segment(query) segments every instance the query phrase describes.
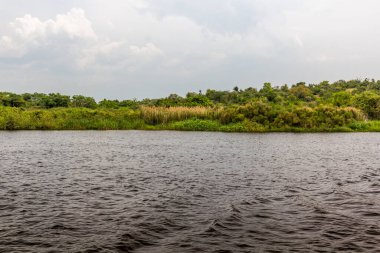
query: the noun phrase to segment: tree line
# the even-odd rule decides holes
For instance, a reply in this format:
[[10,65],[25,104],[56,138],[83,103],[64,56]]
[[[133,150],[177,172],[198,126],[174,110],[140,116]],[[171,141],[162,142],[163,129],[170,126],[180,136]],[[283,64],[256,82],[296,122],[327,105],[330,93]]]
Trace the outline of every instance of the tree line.
[[137,109],[142,106],[159,107],[200,107],[219,108],[223,107],[226,111],[230,111],[232,115],[230,121],[239,121],[239,117],[249,118],[249,113],[242,113],[250,110],[250,112],[259,110],[258,117],[265,115],[266,119],[270,119],[276,111],[276,118],[280,112],[283,117],[284,112],[298,112],[306,108],[312,109],[325,107],[342,108],[347,108],[352,107],[360,110],[364,114],[366,118],[376,120],[380,119],[380,80],[368,79],[361,80],[356,79],[347,81],[341,80],[331,83],[324,81],[318,84],[307,84],[302,82],[289,86],[285,84],[281,86],[274,86],[270,83],[264,83],[261,89],[250,87],[243,90],[237,87],[227,91],[222,91],[209,89],[204,92],[188,92],[184,98],[176,94],[172,94],[164,98],[136,100],[112,100],[104,99],[98,102],[93,98],[80,95],[71,96],[63,95],[56,93],[45,94],[41,93],[32,93],[16,94],[8,92],[0,92],[0,106],[38,109],[65,108],[73,107],[76,108],[89,108],[94,109],[98,108],[117,109],[122,108]]

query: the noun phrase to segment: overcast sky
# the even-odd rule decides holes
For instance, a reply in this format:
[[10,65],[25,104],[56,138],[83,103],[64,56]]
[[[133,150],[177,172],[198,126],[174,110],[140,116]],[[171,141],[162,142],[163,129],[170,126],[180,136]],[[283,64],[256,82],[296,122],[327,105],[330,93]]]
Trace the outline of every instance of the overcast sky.
[[291,84],[303,81],[315,83],[325,80],[368,78],[380,79],[380,1],[374,0],[181,0],[0,0],[0,90],[16,92],[58,92],[71,95],[82,94],[98,98],[127,98],[162,97],[174,93],[184,95],[189,91],[212,89],[230,90],[236,85],[241,88],[262,86],[262,82],[271,82],[276,85],[287,83]]

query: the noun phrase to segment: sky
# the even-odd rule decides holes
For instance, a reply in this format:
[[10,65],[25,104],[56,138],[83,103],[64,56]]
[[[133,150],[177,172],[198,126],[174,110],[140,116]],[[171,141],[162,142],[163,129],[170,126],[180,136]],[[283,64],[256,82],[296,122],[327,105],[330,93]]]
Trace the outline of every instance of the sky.
[[166,0],[0,0],[0,90],[20,93],[29,92],[60,93],[70,95],[81,94],[97,98],[120,99],[165,97],[173,93],[184,96],[187,92],[211,89],[230,90],[235,86],[242,88],[253,87],[260,88],[264,82],[270,82],[274,85],[293,84],[298,82],[317,83],[325,80],[334,81],[342,79],[371,78],[380,79],[380,1],[374,0]]

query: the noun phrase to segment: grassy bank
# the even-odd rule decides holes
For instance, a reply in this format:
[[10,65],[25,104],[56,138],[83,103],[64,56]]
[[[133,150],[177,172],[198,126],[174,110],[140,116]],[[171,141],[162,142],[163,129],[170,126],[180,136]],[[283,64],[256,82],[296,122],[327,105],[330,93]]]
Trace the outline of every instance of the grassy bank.
[[271,118],[267,116],[263,120],[259,117],[263,115],[259,110],[255,115],[252,108],[236,108],[232,110],[228,108],[186,107],[169,108],[163,107],[142,107],[138,109],[130,109],[126,108],[118,109],[59,108],[45,109],[29,109],[9,107],[0,107],[0,130],[133,130],[166,130],[199,131],[246,132],[353,132],[380,131],[380,121],[366,121],[360,113],[352,108],[333,109],[329,108],[306,108],[289,111],[280,111]]
[[111,110],[103,109],[71,108],[38,109],[25,109],[6,107],[2,107],[0,110],[0,129],[5,130],[92,130],[131,129],[143,129],[145,124],[140,118],[138,112],[129,109]]
[[188,92],[185,98],[173,93],[164,98],[136,100],[110,100],[104,99],[98,102],[93,98],[80,95],[69,96],[56,93],[45,94],[41,93],[32,93],[17,94],[6,92],[0,92],[0,130],[96,130],[127,129],[207,131],[244,132],[333,132],[366,131],[380,131],[380,80],[363,79],[346,81],[342,80],[332,83],[325,81],[318,84],[308,84],[301,82],[288,87],[286,84],[274,87],[269,83],[265,83],[261,89],[250,87],[243,90],[236,87],[229,91],[208,90],[204,93],[200,91],[196,93]]

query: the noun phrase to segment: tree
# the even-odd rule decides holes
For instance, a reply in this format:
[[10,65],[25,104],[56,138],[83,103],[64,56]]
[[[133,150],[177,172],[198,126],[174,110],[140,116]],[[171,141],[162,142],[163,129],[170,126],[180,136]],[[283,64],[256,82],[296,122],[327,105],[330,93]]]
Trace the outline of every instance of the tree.
[[211,106],[212,104],[212,103],[206,96],[193,93],[188,93],[187,96],[186,101],[186,105],[191,106]]
[[136,99],[132,100],[124,100],[119,103],[119,106],[122,107],[127,107],[133,109],[137,109],[139,106],[139,104]]
[[341,92],[333,93],[331,100],[332,104],[339,107],[343,106],[347,106],[351,105],[352,99],[352,94],[346,91],[339,91]]
[[272,87],[271,83],[264,83],[263,87],[260,91],[260,94],[267,98],[267,100],[271,102],[275,100],[277,96],[277,95],[273,88]]
[[117,100],[111,100],[103,99],[103,100],[99,102],[99,107],[106,108],[115,109],[119,108],[119,101]]
[[72,107],[79,107],[92,108],[96,108],[97,104],[94,99],[95,98],[90,97],[86,97],[81,95],[76,95],[72,97],[71,104]]
[[288,91],[299,99],[307,101],[310,101],[312,97],[312,93],[310,89],[307,87],[306,87],[304,83],[302,83],[292,86],[292,88]]
[[63,107],[68,107],[70,103],[70,98],[69,96],[65,96],[58,93],[51,93],[48,95],[41,96],[39,102],[39,106],[46,108]]
[[0,104],[4,106],[17,107],[24,107],[26,104],[26,102],[22,96],[12,93],[4,92],[6,93],[0,93]]
[[373,91],[365,91],[365,92],[358,94],[354,97],[354,105],[366,113],[370,119],[380,119],[380,95]]

